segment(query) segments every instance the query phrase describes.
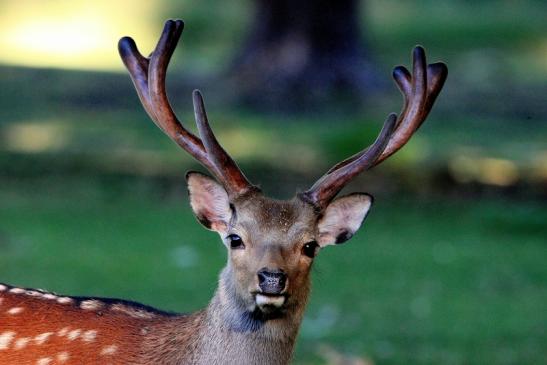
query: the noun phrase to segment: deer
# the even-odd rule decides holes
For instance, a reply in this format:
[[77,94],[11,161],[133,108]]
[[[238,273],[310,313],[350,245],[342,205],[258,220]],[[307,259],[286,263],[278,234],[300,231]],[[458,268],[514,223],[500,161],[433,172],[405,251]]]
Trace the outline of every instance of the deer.
[[447,67],[442,63],[427,64],[424,48],[414,47],[412,73],[402,66],[394,68],[393,77],[404,98],[401,115],[389,114],[375,141],[361,151],[334,165],[307,190],[299,193],[289,200],[278,200],[267,197],[258,186],[251,183],[216,138],[209,123],[201,92],[193,91],[194,114],[199,137],[185,128],[174,112],[168,99],[165,85],[167,68],[185,26],[181,20],[168,20],[154,51],[147,58],[141,54],[132,38],[124,37],[119,42],[119,52],[132,80],[144,109],[153,121],[166,135],[203,165],[214,177],[192,171],[186,175],[190,205],[198,221],[206,228],[219,234],[227,250],[227,262],[220,274],[216,291],[206,308],[190,314],[175,314],[126,300],[94,297],[65,296],[37,289],[30,289],[0,284],[0,364],[32,364],[43,365],[66,364],[253,364],[267,365],[289,364],[311,289],[310,270],[318,253],[328,246],[344,244],[357,232],[368,214],[373,202],[372,196],[365,193],[353,193],[337,197],[344,186],[361,172],[372,168],[388,158],[404,146],[426,118],[447,77]]

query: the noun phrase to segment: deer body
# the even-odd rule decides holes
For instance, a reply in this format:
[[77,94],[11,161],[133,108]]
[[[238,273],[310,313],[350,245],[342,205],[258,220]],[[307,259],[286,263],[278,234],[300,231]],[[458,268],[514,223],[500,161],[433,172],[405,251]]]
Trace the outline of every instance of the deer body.
[[[114,299],[61,296],[43,291],[10,287],[4,284],[0,286],[0,364],[34,364],[41,360],[43,364],[222,364],[287,364],[291,357],[309,292],[309,258],[291,268],[285,267],[282,256],[291,256],[293,247],[288,243],[298,236],[313,233],[304,231],[315,216],[312,208],[299,201],[285,202],[273,200],[257,195],[241,199],[239,222],[243,226],[250,224],[254,217],[264,221],[254,234],[264,240],[262,245],[256,245],[257,255],[255,266],[272,265],[283,266],[295,288],[286,291],[287,301],[283,314],[270,314],[259,312],[253,295],[239,289],[233,265],[242,264],[231,262],[221,271],[217,291],[206,309],[189,315],[178,315],[161,311],[135,303]],[[198,174],[197,179],[207,178]],[[246,241],[252,241],[249,234]]]
[[201,94],[195,90],[193,97],[196,120],[200,138],[183,128],[169,104],[165,88],[167,66],[182,32],[183,21],[168,21],[156,48],[148,59],[141,55],[132,39],[124,37],[119,44],[120,54],[130,74],[142,104],[151,118],[169,137],[206,167],[217,179],[195,172],[187,174],[190,205],[198,221],[207,228],[218,233],[228,252],[227,264],[221,273],[215,295],[205,309],[189,315],[176,315],[124,300],[60,296],[39,290],[28,290],[0,284],[0,364],[35,364],[40,365],[69,364],[208,364],[283,365],[290,360],[310,290],[310,271],[316,254],[327,246],[340,244],[350,239],[360,227],[371,207],[372,198],[369,194],[357,193],[335,198],[345,184],[362,171],[372,168],[393,154],[405,144],[425,119],[446,78],[446,67],[441,63],[427,65],[422,47],[415,48],[412,74],[404,66],[394,69],[394,77],[405,99],[405,105],[399,118],[394,113],[388,117],[376,141],[369,147],[334,166],[308,190],[287,201],[270,199],[248,181],[237,165],[217,141],[209,124]]
[[34,290],[28,290],[0,285],[0,340],[0,364],[84,364],[117,363],[116,359],[123,358],[132,363],[138,359],[138,351],[149,327],[170,317],[166,313],[157,312],[148,308],[136,306],[126,302],[93,298],[83,298],[60,296],[46,292]]
[[232,328],[233,324],[224,320],[224,310],[216,296],[205,310],[188,315],[174,315],[115,300],[106,301],[101,298],[79,298],[58,296],[51,293],[28,290],[15,294],[8,291],[20,288],[10,288],[5,285],[8,293],[1,293],[2,304],[0,308],[0,364],[202,364],[241,364],[242,359],[249,359],[248,364],[287,364],[291,356],[298,326],[295,322],[283,324],[282,337],[272,337],[271,329],[267,329],[262,322],[246,323],[247,318],[243,318],[239,328]]

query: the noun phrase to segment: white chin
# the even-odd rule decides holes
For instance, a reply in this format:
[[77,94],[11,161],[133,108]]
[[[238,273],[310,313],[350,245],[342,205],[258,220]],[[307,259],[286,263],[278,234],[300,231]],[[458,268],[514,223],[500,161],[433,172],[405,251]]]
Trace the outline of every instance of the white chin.
[[273,306],[278,308],[282,306],[285,302],[285,297],[283,296],[266,296],[261,294],[257,294],[256,297],[256,302],[257,306],[261,307],[264,306]]

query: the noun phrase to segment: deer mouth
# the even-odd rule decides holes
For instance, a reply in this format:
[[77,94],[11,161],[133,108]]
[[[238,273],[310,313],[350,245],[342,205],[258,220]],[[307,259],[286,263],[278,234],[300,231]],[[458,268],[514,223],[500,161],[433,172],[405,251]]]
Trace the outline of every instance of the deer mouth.
[[278,308],[282,307],[285,303],[287,298],[283,295],[277,295],[257,293],[255,299],[257,306],[262,307],[271,307]]
[[284,313],[286,305],[287,299],[287,295],[277,295],[262,293],[256,293],[255,297],[255,301],[257,309],[264,315],[269,316],[274,316],[276,317]]

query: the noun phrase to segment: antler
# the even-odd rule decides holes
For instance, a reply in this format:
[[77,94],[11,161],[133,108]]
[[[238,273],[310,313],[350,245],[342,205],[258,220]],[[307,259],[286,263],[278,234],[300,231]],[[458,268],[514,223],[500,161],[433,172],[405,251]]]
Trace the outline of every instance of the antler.
[[389,115],[376,141],[369,147],[334,166],[324,175],[308,190],[300,194],[300,197],[321,209],[325,207],[350,180],[363,171],[371,168],[382,162],[404,146],[426,118],[447,77],[447,66],[443,63],[436,63],[427,65],[424,48],[418,46],[413,49],[413,69],[412,74],[403,66],[397,66],[392,73],[396,83],[404,97],[404,106],[399,117],[393,113]]
[[176,143],[212,172],[228,191],[232,195],[242,194],[253,186],[247,179],[235,162],[221,146],[214,135],[208,121],[202,96],[198,90],[193,91],[193,99],[196,122],[201,139],[185,129],[174,113],[167,96],[165,82],[168,64],[183,31],[184,23],[180,20],[168,20],[165,24],[163,31],[155,49],[148,58],[142,56],[132,38],[126,37],[120,39],[118,47],[121,58],[129,72],[143,107],[156,125]]

